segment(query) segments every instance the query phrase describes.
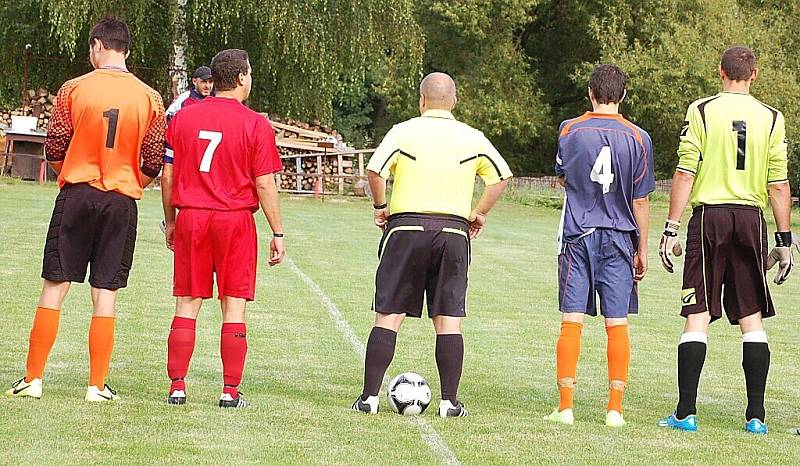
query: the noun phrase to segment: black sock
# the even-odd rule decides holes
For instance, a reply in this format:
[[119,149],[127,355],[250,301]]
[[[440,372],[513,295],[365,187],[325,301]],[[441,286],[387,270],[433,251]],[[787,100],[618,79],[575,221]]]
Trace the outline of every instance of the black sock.
[[463,338],[461,334],[446,334],[442,335],[437,335],[436,341],[435,356],[440,378],[441,388],[441,396],[443,400],[448,400],[454,405],[458,405],[457,396],[457,392],[462,372],[463,364],[464,349]]
[[366,350],[364,378],[364,385],[361,399],[365,401],[368,396],[374,396],[378,395],[385,373],[393,358],[396,343],[397,333],[391,330],[380,327],[373,327],[368,340]]
[[706,343],[694,341],[689,341],[680,344],[678,347],[678,378],[679,400],[675,414],[678,419],[684,419],[686,416],[696,414],[696,401],[699,381],[706,354],[707,347]]
[[763,342],[747,342],[743,344],[743,353],[742,366],[744,370],[746,382],[748,404],[746,411],[746,420],[750,420],[756,418],[763,422],[765,421],[765,416],[764,397],[767,378],[770,362],[770,354],[768,343]]

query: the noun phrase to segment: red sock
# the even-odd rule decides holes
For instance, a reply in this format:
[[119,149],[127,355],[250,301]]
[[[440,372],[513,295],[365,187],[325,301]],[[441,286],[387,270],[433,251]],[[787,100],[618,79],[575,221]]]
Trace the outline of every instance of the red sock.
[[220,350],[223,366],[223,376],[224,384],[223,393],[227,393],[234,399],[238,397],[238,387],[241,381],[247,352],[246,327],[245,323],[223,323],[221,333],[221,339]]
[[172,381],[170,392],[177,390],[181,390],[185,391],[185,385],[184,378],[186,377],[195,345],[196,333],[196,320],[182,317],[175,316],[172,322],[171,329],[168,339],[168,363],[167,367],[168,375]]

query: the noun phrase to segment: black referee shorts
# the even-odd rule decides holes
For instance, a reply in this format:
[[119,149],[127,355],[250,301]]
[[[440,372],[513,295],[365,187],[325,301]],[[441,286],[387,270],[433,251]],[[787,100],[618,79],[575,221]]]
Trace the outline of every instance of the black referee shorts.
[[92,287],[113,290],[125,287],[132,264],[137,228],[137,208],[135,200],[119,193],[102,191],[87,184],[64,185],[56,199],[44,249],[42,278],[53,281],[85,282],[87,265],[91,264],[89,282]]
[[466,296],[470,255],[469,225],[465,219],[457,216],[420,214],[397,214],[390,217],[379,246],[379,263],[376,275],[376,289],[373,308],[376,312],[387,314],[406,314],[411,317],[421,318],[423,299],[427,299],[428,317],[439,315],[462,317],[466,316]]

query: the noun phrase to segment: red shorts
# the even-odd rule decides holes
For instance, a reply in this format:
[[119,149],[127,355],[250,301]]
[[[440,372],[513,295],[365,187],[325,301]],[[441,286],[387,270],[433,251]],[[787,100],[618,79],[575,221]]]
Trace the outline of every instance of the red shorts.
[[213,294],[213,282],[215,274],[219,298],[225,296],[243,298],[249,301],[254,300],[257,262],[257,233],[253,216],[249,210],[223,211],[203,209],[182,209],[177,216],[174,238],[174,282],[173,295],[179,297],[211,298]]

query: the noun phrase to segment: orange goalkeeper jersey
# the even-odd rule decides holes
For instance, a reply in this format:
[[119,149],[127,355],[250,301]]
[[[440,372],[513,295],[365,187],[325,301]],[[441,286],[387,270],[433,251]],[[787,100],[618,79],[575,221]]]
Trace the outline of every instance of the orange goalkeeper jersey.
[[85,183],[104,191],[116,191],[134,199],[141,199],[143,191],[142,174],[151,177],[157,176],[162,168],[164,151],[165,113],[160,95],[127,71],[116,69],[99,69],[64,83],[58,92],[45,143],[46,160],[64,162],[58,179],[59,185]]

